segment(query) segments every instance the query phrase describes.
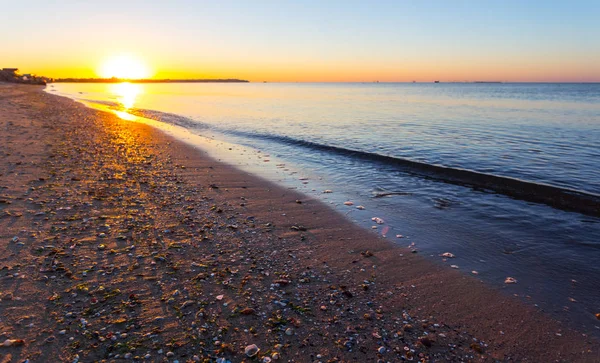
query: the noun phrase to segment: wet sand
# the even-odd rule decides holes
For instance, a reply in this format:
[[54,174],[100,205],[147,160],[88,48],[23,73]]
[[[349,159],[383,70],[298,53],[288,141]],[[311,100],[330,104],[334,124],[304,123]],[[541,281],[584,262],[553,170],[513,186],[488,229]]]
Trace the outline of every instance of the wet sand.
[[[214,361],[220,357],[233,362],[278,360],[300,362],[463,361],[600,362],[599,341],[564,326],[512,296],[509,285],[502,291],[491,289],[477,279],[433,263],[357,227],[324,204],[221,163],[147,125],[122,120],[109,113],[89,109],[70,100],[42,92],[42,87],[0,83],[0,344],[0,362],[82,362],[124,360],[147,361]],[[253,344],[260,349],[253,357],[246,356]]]

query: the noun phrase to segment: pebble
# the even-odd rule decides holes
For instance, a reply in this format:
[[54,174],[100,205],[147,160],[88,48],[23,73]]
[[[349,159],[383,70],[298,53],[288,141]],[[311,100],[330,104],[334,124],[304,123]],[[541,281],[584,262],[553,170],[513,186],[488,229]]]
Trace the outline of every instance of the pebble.
[[247,356],[251,358],[258,354],[258,353],[260,350],[255,344],[251,344],[251,345],[246,346],[244,351],[246,355]]
[[384,354],[386,352],[386,348],[382,346],[378,348],[378,353],[380,354]]
[[166,356],[169,357],[173,357],[175,354],[171,351],[170,351],[166,353]]
[[294,333],[293,329],[289,328],[288,327],[285,331],[285,334],[289,336],[293,335]]
[[272,359],[275,360],[279,360],[280,356],[280,354],[276,352],[274,352],[271,356]]
[[507,277],[504,282],[506,284],[516,284],[517,282],[517,280],[515,278],[511,277]]
[[24,340],[20,339],[6,339],[2,344],[2,346],[7,347],[16,346],[20,346],[24,345]]

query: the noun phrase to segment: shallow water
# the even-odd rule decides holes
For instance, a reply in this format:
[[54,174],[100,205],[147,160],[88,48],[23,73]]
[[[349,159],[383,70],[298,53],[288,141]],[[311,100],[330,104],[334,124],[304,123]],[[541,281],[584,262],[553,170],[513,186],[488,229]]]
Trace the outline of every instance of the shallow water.
[[[404,245],[414,244],[416,249],[439,263],[454,264],[467,274],[474,270],[482,280],[520,296],[585,331],[600,335],[594,314],[600,311],[600,219],[595,216],[566,211],[496,193],[492,189],[468,187],[390,163],[389,159],[408,160],[545,184],[591,195],[600,193],[600,84],[119,84],[53,84],[47,90],[81,100],[92,101],[134,114],[181,126],[194,133],[230,142],[219,154],[220,158],[329,202],[358,223],[371,229],[373,216],[386,220],[374,230]],[[444,263],[439,255],[450,251],[458,257]],[[517,278],[517,285],[504,285],[506,276]],[[374,196],[386,192],[402,193],[380,198]],[[342,205],[347,199],[356,202],[354,206]],[[323,189],[331,189],[333,193],[322,194]],[[355,209],[360,203],[366,210]]]

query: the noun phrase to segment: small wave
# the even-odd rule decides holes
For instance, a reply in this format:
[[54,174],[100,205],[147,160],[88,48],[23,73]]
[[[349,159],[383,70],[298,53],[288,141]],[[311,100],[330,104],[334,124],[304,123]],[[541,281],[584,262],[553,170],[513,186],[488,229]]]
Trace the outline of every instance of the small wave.
[[268,140],[290,145],[328,152],[373,162],[377,162],[393,166],[409,174],[457,185],[465,186],[484,191],[490,191],[527,201],[546,204],[555,208],[578,212],[584,214],[600,217],[600,195],[580,191],[576,190],[502,176],[458,168],[449,167],[421,162],[403,158],[356,150],[299,139],[286,136],[259,134],[241,131],[230,131],[229,133],[241,136]]
[[376,162],[395,167],[408,174],[452,184],[470,187],[479,191],[489,191],[509,196],[516,199],[545,204],[558,209],[573,211],[592,216],[600,217],[600,195],[584,192],[577,190],[503,176],[494,175],[460,168],[449,167],[421,162],[408,159],[351,149],[294,138],[287,136],[256,133],[238,130],[229,130],[211,126],[202,122],[175,114],[143,109],[131,109],[127,111],[138,116],[160,121],[190,129],[213,129],[226,134],[269,141],[320,151],[327,152],[371,162]]
[[174,125],[186,128],[187,129],[207,129],[211,127],[209,125],[193,119],[176,114],[146,109],[133,108],[126,111],[129,113],[141,117],[163,122]]

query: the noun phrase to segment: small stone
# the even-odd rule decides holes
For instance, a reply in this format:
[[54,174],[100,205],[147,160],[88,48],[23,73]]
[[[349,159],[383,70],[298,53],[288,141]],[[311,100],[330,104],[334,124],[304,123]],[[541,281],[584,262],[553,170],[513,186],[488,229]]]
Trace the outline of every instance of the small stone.
[[516,284],[517,282],[517,280],[515,278],[511,277],[507,277],[504,282],[506,284]]
[[195,362],[200,362],[200,359],[198,355],[194,355],[192,358],[192,361]]
[[255,313],[255,310],[252,308],[247,307],[247,308],[242,309],[240,312],[240,314],[245,315],[251,315]]
[[263,356],[262,363],[271,363],[272,359],[270,357],[266,356],[264,358]]
[[124,356],[125,359],[131,359],[133,356],[133,354],[131,353],[126,353]]
[[280,354],[276,352],[274,352],[271,356],[272,359],[275,360],[279,360],[280,358]]
[[224,295],[220,295],[216,296],[216,299],[220,301],[224,298]]
[[6,339],[2,344],[2,346],[6,347],[17,346],[21,346],[25,344],[24,340],[20,339]]
[[380,354],[384,354],[386,352],[386,348],[382,346],[378,348],[378,353]]
[[294,333],[293,329],[289,328],[288,327],[285,331],[285,334],[289,336],[293,335]]
[[245,352],[246,356],[251,357],[249,358],[256,356],[260,350],[255,344],[252,344],[245,347]]
[[442,253],[441,256],[447,258],[455,258],[455,255],[449,252],[444,252],[446,253]]
[[61,330],[57,333],[60,335],[65,335],[66,334],[66,330]]
[[166,353],[166,356],[169,357],[173,357],[175,354],[171,351],[170,351]]

